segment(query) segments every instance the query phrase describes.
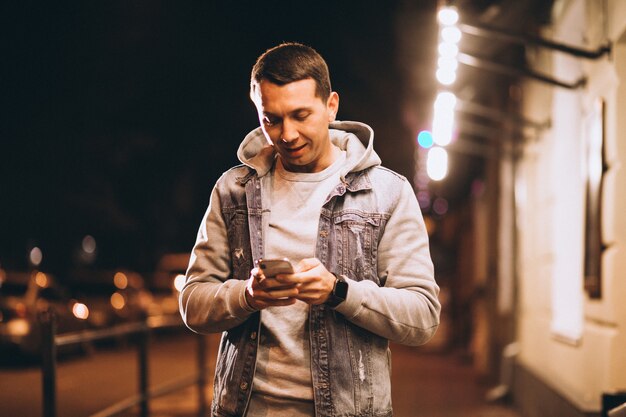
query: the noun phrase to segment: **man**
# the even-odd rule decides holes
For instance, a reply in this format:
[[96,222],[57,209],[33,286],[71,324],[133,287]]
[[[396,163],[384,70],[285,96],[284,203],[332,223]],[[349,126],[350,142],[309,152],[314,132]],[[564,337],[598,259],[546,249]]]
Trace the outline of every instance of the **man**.
[[[424,344],[438,327],[440,307],[424,223],[413,190],[405,178],[380,166],[380,160],[373,149],[373,131],[363,123],[334,121],[339,107],[339,95],[331,89],[327,64],[313,48],[291,42],[270,49],[260,56],[252,70],[250,95],[258,111],[261,126],[247,135],[237,153],[243,164],[224,173],[215,186],[192,253],[186,284],[180,295],[181,315],[189,328],[200,333],[223,332],[216,365],[212,414],[219,417],[244,416],[392,416],[389,341],[410,345]],[[267,277],[253,262],[260,258],[286,258],[295,264],[295,273]]]

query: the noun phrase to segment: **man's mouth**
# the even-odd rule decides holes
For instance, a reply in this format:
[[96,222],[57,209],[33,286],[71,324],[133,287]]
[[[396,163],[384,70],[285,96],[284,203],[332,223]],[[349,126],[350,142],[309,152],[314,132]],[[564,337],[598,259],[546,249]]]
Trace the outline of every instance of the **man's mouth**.
[[303,149],[307,145],[305,144],[299,146],[291,148],[283,148],[287,153],[292,155],[297,153]]

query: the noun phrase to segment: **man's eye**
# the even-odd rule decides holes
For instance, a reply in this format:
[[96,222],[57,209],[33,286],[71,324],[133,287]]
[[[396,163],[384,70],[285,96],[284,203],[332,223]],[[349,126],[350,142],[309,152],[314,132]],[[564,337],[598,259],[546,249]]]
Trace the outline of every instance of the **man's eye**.
[[303,121],[311,114],[309,113],[299,113],[295,115],[294,118],[299,121]]

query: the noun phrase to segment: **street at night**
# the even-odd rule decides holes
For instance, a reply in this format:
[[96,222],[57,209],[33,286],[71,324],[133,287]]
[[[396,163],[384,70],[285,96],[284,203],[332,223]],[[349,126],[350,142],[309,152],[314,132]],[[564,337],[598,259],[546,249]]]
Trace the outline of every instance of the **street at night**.
[[[1,2],[0,137],[0,417],[207,417],[213,414],[236,417],[312,416],[479,417],[626,417],[626,153],[626,45],[626,0],[466,0],[218,1],[190,2],[109,0],[105,2]],[[195,378],[204,367],[204,391],[193,383],[173,392],[170,387]],[[140,403],[142,389],[156,396]],[[214,376],[218,398],[212,405]]]

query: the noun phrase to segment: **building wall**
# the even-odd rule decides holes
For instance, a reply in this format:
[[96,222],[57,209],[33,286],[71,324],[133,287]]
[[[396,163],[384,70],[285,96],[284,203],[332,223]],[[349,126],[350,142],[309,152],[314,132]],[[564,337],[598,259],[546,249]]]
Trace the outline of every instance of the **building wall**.
[[[525,378],[542,384],[582,413],[597,413],[601,408],[602,393],[626,390],[626,58],[626,2],[622,0],[567,0],[555,2],[553,25],[543,36],[565,43],[595,49],[609,38],[614,44],[613,53],[593,62],[554,52],[535,50],[529,55],[531,67],[570,83],[585,75],[587,83],[584,89],[569,90],[529,81],[524,83],[524,113],[528,118],[539,121],[551,118],[551,127],[535,135],[526,142],[515,180],[518,223],[518,338],[521,350],[517,363],[534,378]],[[607,167],[601,196],[603,241],[607,247],[602,257],[602,296],[598,299],[590,298],[584,288],[585,186],[589,136],[594,122],[598,120],[594,106],[598,98],[605,101],[605,160]],[[548,415],[529,411],[526,415]]]

